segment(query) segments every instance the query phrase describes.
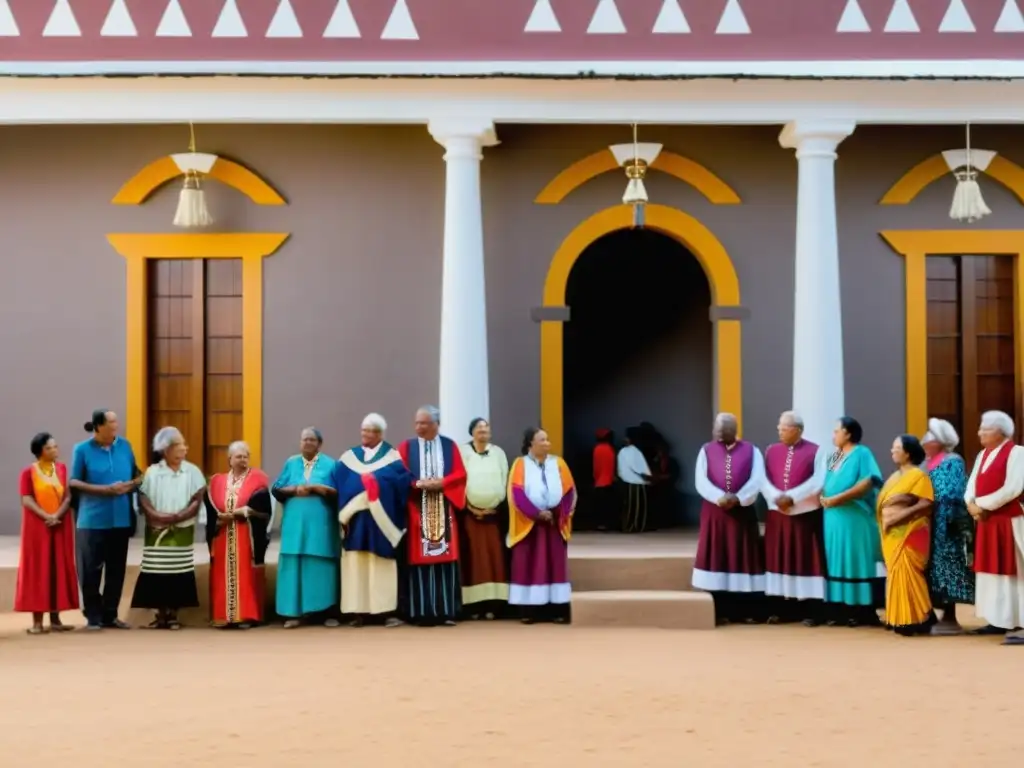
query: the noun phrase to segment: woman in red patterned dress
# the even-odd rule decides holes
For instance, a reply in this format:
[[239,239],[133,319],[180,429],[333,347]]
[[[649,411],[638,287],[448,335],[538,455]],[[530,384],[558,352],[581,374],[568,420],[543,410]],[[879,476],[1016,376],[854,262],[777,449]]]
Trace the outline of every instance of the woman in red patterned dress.
[[228,448],[229,472],[215,475],[210,479],[206,500],[207,519],[206,528],[211,557],[210,569],[211,617],[213,626],[247,629],[263,620],[265,600],[265,584],[264,561],[268,543],[268,529],[271,515],[270,480],[260,469],[249,467],[250,449],[244,442],[237,441]]
[[44,614],[50,614],[50,630],[55,632],[68,631],[74,628],[61,622],[59,612],[79,608],[79,590],[75,563],[74,524],[68,514],[71,502],[71,492],[68,486],[66,465],[58,462],[59,449],[52,435],[42,431],[31,440],[31,451],[37,460],[22,471],[19,484],[23,510],[15,611],[33,613],[33,624],[28,633],[35,635],[44,633]]

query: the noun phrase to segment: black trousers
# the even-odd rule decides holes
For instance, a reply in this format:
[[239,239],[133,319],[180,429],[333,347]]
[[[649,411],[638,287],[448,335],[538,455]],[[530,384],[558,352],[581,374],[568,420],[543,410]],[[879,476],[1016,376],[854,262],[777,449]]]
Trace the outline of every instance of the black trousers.
[[83,614],[90,625],[111,625],[118,617],[118,609],[121,599],[125,577],[127,554],[132,531],[128,528],[108,529],[77,529],[76,536],[78,571],[83,600]]
[[614,485],[593,488],[592,502],[595,527],[601,530],[618,530],[620,526],[620,507],[618,494]]

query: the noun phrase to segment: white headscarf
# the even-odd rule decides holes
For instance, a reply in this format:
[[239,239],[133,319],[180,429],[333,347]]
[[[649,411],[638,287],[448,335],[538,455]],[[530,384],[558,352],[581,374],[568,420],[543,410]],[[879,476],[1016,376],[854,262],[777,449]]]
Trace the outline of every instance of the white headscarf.
[[952,451],[959,443],[959,437],[953,425],[948,421],[936,418],[930,418],[928,422],[928,430],[922,439],[921,443],[934,442],[938,442],[946,451]]

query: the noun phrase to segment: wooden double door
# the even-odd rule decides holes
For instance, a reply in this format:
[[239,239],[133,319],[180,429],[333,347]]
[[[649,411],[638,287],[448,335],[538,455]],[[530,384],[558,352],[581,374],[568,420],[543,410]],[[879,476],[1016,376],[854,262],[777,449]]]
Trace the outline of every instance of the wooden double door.
[[189,446],[189,459],[207,474],[225,470],[226,450],[230,443],[242,438],[242,400],[243,396],[242,357],[242,262],[235,259],[161,259],[150,261],[149,286],[149,392],[148,435],[149,441],[162,426],[175,426],[183,433]]
[[976,435],[982,413],[989,410],[1003,410],[1019,423],[1020,405],[1016,363],[1014,258],[1010,256],[929,256],[927,260],[928,408],[930,416],[946,419],[955,426],[962,439],[959,449],[970,463],[979,451]]

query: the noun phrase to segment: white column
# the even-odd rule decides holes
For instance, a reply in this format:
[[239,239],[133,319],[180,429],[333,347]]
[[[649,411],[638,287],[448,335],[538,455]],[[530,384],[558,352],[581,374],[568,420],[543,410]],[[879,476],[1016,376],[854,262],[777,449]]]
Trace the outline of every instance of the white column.
[[838,145],[854,131],[855,123],[851,121],[819,119],[796,121],[785,126],[779,138],[782,147],[795,149],[798,165],[797,221],[796,230],[794,309],[793,407],[804,418],[806,438],[823,446],[830,446],[834,422],[845,413],[843,346],[835,183],[835,164]]
[[445,148],[446,175],[441,316],[439,402],[442,433],[462,442],[471,419],[478,417],[489,418],[489,391],[486,294],[483,240],[480,168],[483,147],[497,144],[493,122],[489,120],[444,118],[430,121],[428,127],[433,138]]

